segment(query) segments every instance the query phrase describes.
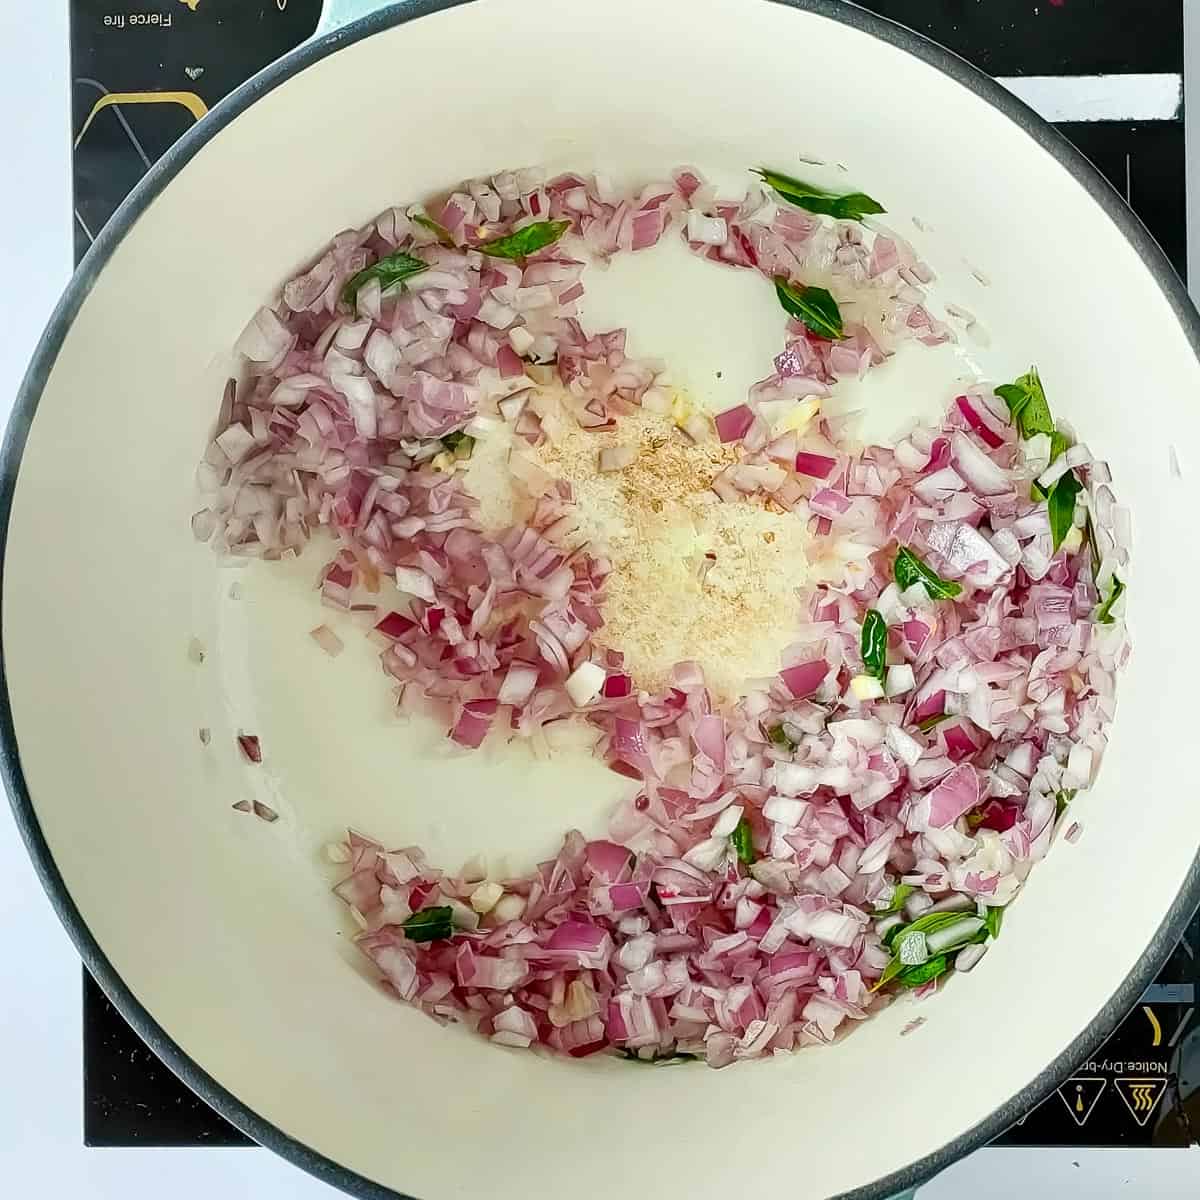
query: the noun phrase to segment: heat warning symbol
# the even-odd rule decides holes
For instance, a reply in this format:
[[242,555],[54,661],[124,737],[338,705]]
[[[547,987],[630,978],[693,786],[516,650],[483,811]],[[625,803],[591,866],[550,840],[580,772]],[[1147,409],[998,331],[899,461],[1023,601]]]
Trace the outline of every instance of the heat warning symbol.
[[1131,1114],[1140,1126],[1146,1126],[1166,1090],[1167,1080],[1163,1078],[1144,1079],[1140,1078],[1118,1078],[1113,1082]]
[[1070,1078],[1058,1090],[1058,1094],[1066,1106],[1076,1124],[1082,1128],[1092,1114],[1099,1099],[1107,1085],[1107,1079],[1092,1076]]

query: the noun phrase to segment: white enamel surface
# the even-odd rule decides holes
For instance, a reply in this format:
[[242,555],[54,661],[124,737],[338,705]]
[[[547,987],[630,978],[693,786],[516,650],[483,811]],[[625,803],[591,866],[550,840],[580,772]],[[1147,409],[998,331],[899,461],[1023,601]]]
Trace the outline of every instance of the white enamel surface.
[[[1197,585],[1189,483],[1196,475],[1198,369],[1165,299],[1114,226],[1049,154],[966,90],[892,49],[831,22],[764,3],[660,4],[483,0],[346,47],[267,95],[201,151],[133,227],[83,305],[46,388],[20,469],[5,569],[4,647],[22,764],[52,854],[101,947],[138,998],[201,1066],[263,1117],[337,1162],[424,1200],[485,1194],[504,1200],[570,1191],[586,1200],[646,1187],[674,1196],[717,1197],[750,1185],[815,1200],[876,1180],[962,1133],[1022,1087],[1082,1032],[1130,969],[1176,894],[1200,841],[1200,812],[1190,782],[1193,672],[1180,669],[1178,631],[1190,628]],[[727,1071],[633,1069],[612,1061],[565,1064],[495,1049],[389,1002],[360,974],[317,852],[347,821],[397,843],[423,838],[451,858],[483,842],[521,856],[548,853],[562,824],[597,819],[613,781],[577,766],[520,764],[500,773],[421,751],[427,734],[390,724],[385,683],[363,645],[329,661],[305,634],[327,616],[307,589],[317,558],[285,574],[221,569],[188,535],[194,463],[210,430],[230,345],[254,307],[332,231],[464,176],[532,160],[653,172],[680,160],[728,170],[763,161],[798,170],[797,154],[845,163],[847,179],[885,199],[898,230],[918,215],[935,233],[911,235],[943,277],[940,295],[977,313],[991,346],[972,350],[984,370],[1009,377],[1036,361],[1060,411],[1113,466],[1120,496],[1134,508],[1137,564],[1129,603],[1136,647],[1100,786],[1079,802],[1086,833],[1038,870],[986,961],[920,1010],[928,1024],[901,1040],[911,1007],[900,1003],[834,1048]],[[232,742],[239,727],[261,734],[267,762],[257,772],[240,764]],[[255,788],[284,815],[271,827],[229,809]],[[681,363],[704,354],[666,323],[655,353]],[[522,36],[524,70],[496,71],[519,26]],[[186,658],[192,635],[211,650],[200,669]],[[1185,479],[1168,474],[1168,443],[1176,445]],[[813,94],[823,97],[819,120],[799,120]],[[730,343],[743,344],[737,309],[730,308]],[[731,29],[755,51],[732,54]],[[487,92],[451,82],[455,79],[487,79]]]
[[[594,329],[628,327],[627,351],[630,355],[667,358],[670,381],[682,388],[696,405],[715,413],[744,402],[749,387],[771,373],[773,357],[783,348],[786,320],[774,293],[755,272],[719,267],[690,252],[675,229],[651,250],[614,258],[605,270],[593,268],[587,272],[582,309],[585,321]],[[978,378],[989,334],[974,330],[958,344],[931,348],[903,341],[883,371],[872,371],[862,380],[842,380],[823,408],[830,414],[862,412],[854,431],[863,438],[890,441],[908,431],[916,417],[938,420],[953,389]],[[958,296],[978,294],[979,284],[957,263],[933,292],[965,308]],[[752,178],[745,169],[712,171],[705,162],[706,174],[725,183],[731,194],[741,197]],[[923,248],[926,239],[907,221],[902,234]],[[645,167],[662,175],[662,162]],[[1004,358],[991,356],[1001,371]]]

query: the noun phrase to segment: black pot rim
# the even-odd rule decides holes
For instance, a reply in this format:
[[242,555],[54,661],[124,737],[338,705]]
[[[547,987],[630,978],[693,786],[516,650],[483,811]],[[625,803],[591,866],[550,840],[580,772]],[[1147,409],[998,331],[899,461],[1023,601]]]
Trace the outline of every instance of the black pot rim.
[[[4,558],[20,460],[44,386],[76,314],[115,249],[145,209],[193,156],[247,107],[299,71],[343,47],[385,29],[473,0],[402,0],[348,26],[302,45],[256,75],[219,103],[154,165],[108,222],[80,264],[47,325],[16,398],[0,454],[0,605],[3,599]],[[164,1063],[202,1099],[246,1135],[317,1178],[363,1200],[414,1200],[407,1195],[375,1182],[312,1150],[250,1109],[198,1065],[149,1014],[113,968],[72,899],[40,828],[20,765],[18,745],[0,645],[0,766],[18,827],[45,890],[87,968],[124,1018]],[[999,84],[951,51],[904,27],[841,0],[771,0],[854,27],[905,52],[959,82],[1007,116],[1074,175],[1132,245],[1165,296],[1200,361],[1200,318],[1180,280],[1149,232],[1095,167],[1057,131]],[[1138,963],[1084,1031],[1034,1079],[977,1125],[937,1150],[889,1176],[841,1195],[833,1200],[884,1200],[923,1182],[996,1137],[1052,1093],[1108,1037],[1132,1009],[1180,939],[1200,902],[1200,853],[1177,896]]]

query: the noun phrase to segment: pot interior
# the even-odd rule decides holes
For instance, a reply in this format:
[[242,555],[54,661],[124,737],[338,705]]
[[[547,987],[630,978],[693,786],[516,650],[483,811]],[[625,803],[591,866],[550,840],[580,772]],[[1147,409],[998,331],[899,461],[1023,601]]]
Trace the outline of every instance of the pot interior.
[[[654,1183],[676,1196],[722,1197],[751,1178],[815,1200],[868,1185],[940,1150],[1019,1093],[1088,1028],[1129,975],[1189,877],[1200,836],[1191,770],[1191,671],[1182,668],[1198,584],[1187,463],[1200,441],[1197,359],[1179,315],[1122,231],[1066,165],[971,89],[894,45],[829,17],[759,0],[568,3],[556,0],[480,0],[385,29],[314,61],[225,124],[135,221],[94,280],[50,370],[18,472],[4,571],[4,655],[20,760],[35,814],[71,897],[116,973],[186,1055],[245,1106],[294,1139],[374,1182],[429,1200],[483,1193],[512,1200],[564,1186],[587,1200]],[[566,827],[599,832],[626,782],[576,753],[537,763],[515,751],[498,764],[448,752],[439,727],[396,723],[374,649],[355,634],[333,662],[305,635],[328,616],[311,585],[325,559],[314,545],[295,564],[228,568],[190,538],[195,466],[211,434],[232,346],[248,316],[335,231],[478,174],[539,162],[649,179],[684,161],[722,178],[763,163],[798,173],[805,158],[814,181],[868,190],[940,274],[936,297],[973,311],[989,339],[881,376],[870,419],[885,436],[911,412],[937,412],[964,371],[1006,380],[1037,363],[1056,409],[1112,467],[1118,497],[1134,511],[1135,561],[1128,606],[1135,645],[1098,786],[1078,800],[1083,840],[1056,846],[1008,915],[1003,936],[979,967],[918,1008],[902,1000],[834,1046],[725,1071],[635,1068],[613,1059],[563,1062],[503,1050],[393,1003],[362,970],[319,849],[351,824],[395,846],[419,842],[450,868],[480,849],[518,869],[553,853]],[[633,275],[598,286],[590,318],[629,324],[633,351],[663,356],[719,409],[738,401],[777,349],[778,321],[735,272],[707,271],[700,280],[668,252]],[[270,826],[231,809],[240,798],[259,798],[283,815]],[[239,730],[261,736],[264,766],[247,768],[234,743]],[[200,667],[187,654],[194,637],[208,653]]]

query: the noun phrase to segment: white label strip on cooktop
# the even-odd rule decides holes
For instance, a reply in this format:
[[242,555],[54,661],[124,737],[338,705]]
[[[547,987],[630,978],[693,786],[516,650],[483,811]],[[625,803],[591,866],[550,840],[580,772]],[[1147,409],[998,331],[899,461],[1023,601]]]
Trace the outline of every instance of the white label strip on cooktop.
[[996,80],[1050,122],[1138,121],[1173,120],[1181,114],[1183,92],[1181,75],[1176,73],[1137,74],[1136,73],[1089,76],[1042,76],[1002,77]]

